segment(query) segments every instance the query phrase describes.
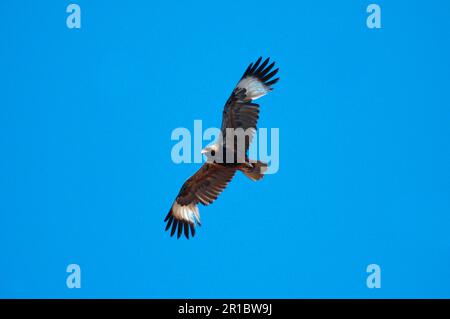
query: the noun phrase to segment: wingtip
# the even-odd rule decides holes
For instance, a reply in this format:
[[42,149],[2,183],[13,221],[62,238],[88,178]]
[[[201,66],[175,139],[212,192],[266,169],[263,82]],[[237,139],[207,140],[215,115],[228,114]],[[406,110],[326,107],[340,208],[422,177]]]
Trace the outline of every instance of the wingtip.
[[166,231],[169,229],[172,223],[174,218],[172,217],[174,216],[170,216],[169,221],[168,219],[167,224],[165,230]]
[[[164,220],[168,223],[167,224],[164,231],[168,231],[170,228],[170,235],[172,238],[175,234],[178,240],[181,238],[183,234],[188,239],[195,236],[196,232],[195,225],[196,227],[195,223],[186,222],[178,220],[172,215],[171,214],[168,218]],[[201,224],[197,222],[197,226],[201,226]]]
[[181,221],[178,226],[177,238],[180,238],[181,235],[183,230],[183,224]]
[[170,210],[168,214],[166,216],[164,220],[164,222],[166,222],[172,214],[172,210]]
[[270,81],[266,83],[270,88],[272,90],[274,89],[270,86],[272,86],[277,83],[280,79],[279,76],[278,78],[274,78],[276,79]]
[[189,224],[192,236],[193,238],[195,235],[195,225],[192,223]]
[[184,223],[184,233],[186,238],[189,239],[189,227],[188,223]]
[[253,76],[257,78],[267,86],[269,87],[277,82],[278,82],[279,78],[272,80],[272,78],[279,72],[279,68],[272,70],[277,62],[273,61],[269,64],[270,60],[270,57],[268,57],[261,63],[262,59],[261,55],[255,62],[250,64],[247,68],[242,78],[249,76]]
[[174,219],[174,221],[172,227],[170,236],[172,237],[174,235],[179,222],[178,220]]

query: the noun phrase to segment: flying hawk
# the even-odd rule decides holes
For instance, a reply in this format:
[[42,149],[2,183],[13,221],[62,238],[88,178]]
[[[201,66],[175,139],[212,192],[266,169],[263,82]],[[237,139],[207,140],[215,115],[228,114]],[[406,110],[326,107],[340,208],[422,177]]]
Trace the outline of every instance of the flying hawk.
[[[247,155],[249,146],[256,129],[259,116],[259,105],[252,102],[272,91],[272,87],[280,78],[274,78],[279,68],[272,70],[276,62],[269,63],[269,57],[263,63],[261,56],[256,62],[249,65],[224,106],[221,130],[221,135],[218,142],[202,150],[208,159],[199,170],[184,183],[164,221],[167,222],[166,231],[171,228],[171,237],[176,233],[178,239],[183,232],[188,240],[190,233],[195,236],[195,223],[201,226],[199,212],[197,204],[209,205],[217,198],[231,180],[237,171],[243,172],[246,176],[255,181],[262,178],[267,166],[264,162],[250,160]],[[243,149],[243,160],[237,160],[240,155],[236,135],[230,138],[230,132],[241,129],[246,132]]]

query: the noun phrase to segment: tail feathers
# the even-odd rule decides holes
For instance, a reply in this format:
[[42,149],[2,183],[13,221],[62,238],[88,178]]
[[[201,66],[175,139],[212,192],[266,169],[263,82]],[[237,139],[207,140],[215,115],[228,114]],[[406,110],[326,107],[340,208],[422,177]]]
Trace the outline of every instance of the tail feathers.
[[258,161],[254,163],[249,163],[244,166],[240,169],[244,174],[252,180],[255,181],[262,179],[268,167],[267,163],[260,161]]

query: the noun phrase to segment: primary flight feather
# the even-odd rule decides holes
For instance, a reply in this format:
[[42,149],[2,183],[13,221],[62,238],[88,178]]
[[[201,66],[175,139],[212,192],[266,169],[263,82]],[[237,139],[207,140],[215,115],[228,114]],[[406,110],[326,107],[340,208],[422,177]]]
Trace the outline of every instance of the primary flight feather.
[[[177,233],[177,239],[184,233],[187,238],[195,235],[195,224],[200,225],[200,216],[197,204],[209,205],[214,202],[232,179],[237,171],[241,171],[252,180],[256,181],[262,178],[267,165],[263,162],[250,160],[247,155],[249,146],[256,131],[259,114],[259,105],[252,102],[272,91],[272,87],[280,78],[274,78],[279,69],[273,69],[275,64],[268,58],[262,62],[261,56],[256,62],[249,65],[224,106],[221,130],[221,136],[218,142],[202,150],[209,160],[192,176],[183,184],[170,210],[165,219],[166,224],[166,230],[170,230],[171,236]],[[245,131],[244,144],[241,152],[235,135],[230,137],[230,132],[240,131]]]

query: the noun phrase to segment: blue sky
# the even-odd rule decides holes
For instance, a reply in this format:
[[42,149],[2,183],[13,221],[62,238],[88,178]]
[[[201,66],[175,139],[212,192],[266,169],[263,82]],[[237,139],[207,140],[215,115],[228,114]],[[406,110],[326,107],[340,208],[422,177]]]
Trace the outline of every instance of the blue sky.
[[[450,6],[448,1],[377,1],[382,10],[382,29],[372,31],[366,27],[368,1],[261,1],[231,2],[103,1],[75,1],[82,9],[82,29],[76,30],[65,27],[67,1],[1,1],[0,10],[0,297],[65,298],[95,297],[152,298],[311,298],[450,297],[450,115],[448,87],[450,78]],[[202,226],[193,240],[176,240],[165,233],[163,220],[183,182],[201,166],[197,164],[174,164],[171,159],[171,131],[178,127],[192,128],[195,119],[203,120],[203,127],[220,126],[223,105],[247,64],[261,55],[273,57],[280,68],[281,79],[273,93],[261,99],[260,127],[280,129],[280,171],[255,184],[239,174],[211,207],[200,207]],[[377,263],[382,270],[381,289],[366,288],[366,265]],[[81,289],[66,288],[66,266],[73,263],[81,265]]]

